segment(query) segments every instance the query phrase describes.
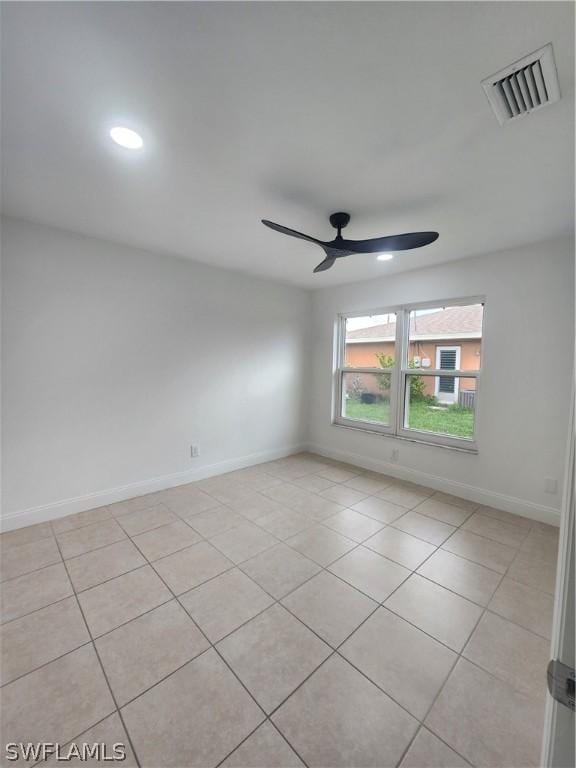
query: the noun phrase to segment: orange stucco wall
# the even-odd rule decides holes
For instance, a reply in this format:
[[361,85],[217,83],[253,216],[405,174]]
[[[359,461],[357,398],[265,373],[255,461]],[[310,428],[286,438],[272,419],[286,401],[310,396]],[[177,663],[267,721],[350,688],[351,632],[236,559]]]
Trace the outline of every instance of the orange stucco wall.
[[[431,368],[436,367],[436,353],[437,347],[460,347],[460,368],[467,370],[478,370],[480,366],[480,357],[481,341],[477,339],[464,339],[460,340],[415,342],[410,344],[409,358],[412,359],[416,356],[429,359]],[[394,356],[394,342],[371,342],[367,343],[346,344],[346,365],[350,367],[378,367],[377,354],[382,353],[386,355]],[[380,392],[378,387],[374,385],[374,377],[363,377],[363,384],[368,391]],[[435,383],[435,377],[425,377],[427,394],[434,395]],[[460,389],[475,389],[475,379],[460,379]]]

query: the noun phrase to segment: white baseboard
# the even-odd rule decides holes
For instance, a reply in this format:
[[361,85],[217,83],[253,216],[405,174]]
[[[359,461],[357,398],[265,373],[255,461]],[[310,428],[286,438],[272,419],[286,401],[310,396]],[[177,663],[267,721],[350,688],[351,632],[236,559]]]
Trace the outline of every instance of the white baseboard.
[[3,532],[54,519],[124,500],[222,474],[286,456],[306,450],[307,445],[293,445],[281,449],[257,453],[212,464],[193,470],[166,475],[97,492],[11,513],[2,517],[0,525]]
[[522,499],[469,485],[352,452],[337,451],[317,444],[299,444],[272,451],[256,453],[212,464],[193,470],[167,475],[19,511],[4,516],[0,522],[2,532],[62,517],[75,513],[222,474],[307,450],[313,453],[426,486],[489,506],[504,510],[531,519],[557,526],[561,523],[559,510]]
[[337,451],[319,444],[308,444],[308,451],[326,457],[352,464],[370,470],[383,473],[404,480],[412,482],[463,498],[528,518],[556,526],[560,526],[560,511],[552,507],[536,504],[531,501],[507,495],[451,480],[377,459],[370,458],[363,455],[352,452]]

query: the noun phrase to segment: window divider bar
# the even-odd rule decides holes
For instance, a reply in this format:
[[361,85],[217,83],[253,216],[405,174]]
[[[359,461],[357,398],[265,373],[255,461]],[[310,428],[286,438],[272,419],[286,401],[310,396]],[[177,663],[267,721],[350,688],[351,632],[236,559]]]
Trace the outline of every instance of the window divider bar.
[[410,375],[435,376],[451,376],[459,378],[480,378],[480,370],[475,370],[471,371],[467,370],[453,369],[434,369],[402,368],[402,373]]
[[406,382],[402,369],[407,365],[408,357],[408,344],[410,313],[408,309],[401,309],[397,315],[396,358],[395,396],[396,395],[394,414],[395,414],[395,433],[399,434],[404,425],[405,399],[405,386]]
[[346,317],[339,314],[337,322],[337,343],[336,358],[334,362],[334,372],[336,396],[332,405],[333,419],[336,420],[341,417],[343,396],[342,385],[342,362],[345,362],[346,338]]
[[394,372],[395,368],[380,368],[358,367],[351,368],[349,367],[342,367],[339,369],[341,373],[354,373],[377,374],[389,374]]
[[[412,375],[435,376],[453,376],[467,378],[480,378],[481,370],[450,369],[414,368],[401,368],[400,372]],[[396,367],[390,368],[350,367],[340,367],[338,370],[342,373],[384,374],[393,374],[397,369]]]

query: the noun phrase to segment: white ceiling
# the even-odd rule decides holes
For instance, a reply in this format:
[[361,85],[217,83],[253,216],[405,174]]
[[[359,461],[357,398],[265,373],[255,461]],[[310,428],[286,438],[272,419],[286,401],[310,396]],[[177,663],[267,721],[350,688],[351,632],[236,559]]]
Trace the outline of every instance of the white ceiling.
[[[572,3],[525,2],[397,3],[2,3],[3,212],[103,238],[312,287],[350,282],[478,254],[570,232],[573,225],[574,20]],[[500,128],[480,86],[481,79],[548,42],[553,42],[563,100],[528,117]],[[324,239],[332,238],[327,216],[338,209],[353,214],[346,236],[357,239],[416,230],[439,230],[440,240],[426,248],[400,254],[390,263],[377,262],[373,255],[351,256],[324,273],[311,274],[324,255],[316,246],[275,233],[258,222],[264,217]],[[131,154],[110,143],[107,130],[117,123],[133,127],[144,136],[145,150]]]

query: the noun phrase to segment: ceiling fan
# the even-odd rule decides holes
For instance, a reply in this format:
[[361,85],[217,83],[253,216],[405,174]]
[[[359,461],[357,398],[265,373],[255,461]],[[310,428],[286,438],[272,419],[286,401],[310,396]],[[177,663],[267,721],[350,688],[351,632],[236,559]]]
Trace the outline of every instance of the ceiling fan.
[[350,220],[350,214],[343,212],[336,212],[329,217],[330,223],[338,231],[335,239],[331,241],[323,241],[265,219],[261,222],[268,227],[284,234],[309,241],[322,247],[326,254],[326,258],[314,268],[314,272],[326,271],[332,267],[336,259],[356,254],[369,253],[380,253],[413,249],[425,246],[438,239],[439,234],[433,231],[425,232],[408,233],[364,240],[346,240],[341,235],[341,230],[346,227]]

